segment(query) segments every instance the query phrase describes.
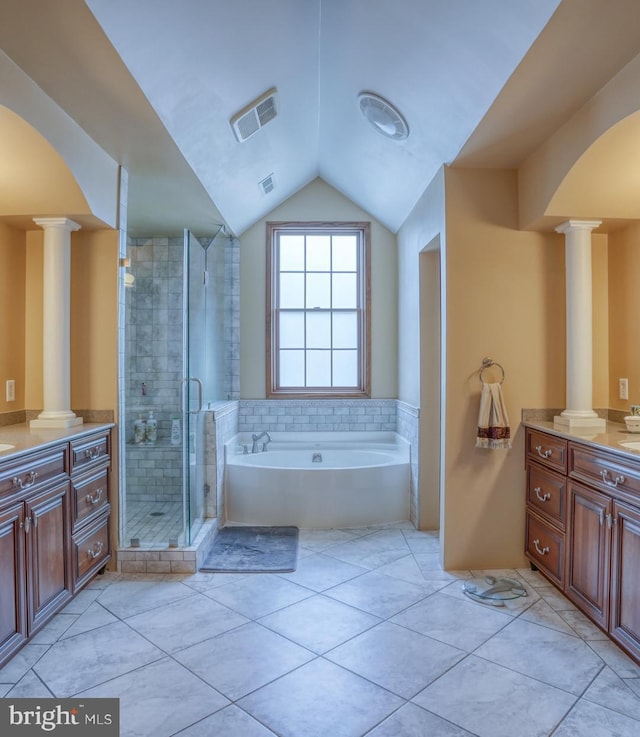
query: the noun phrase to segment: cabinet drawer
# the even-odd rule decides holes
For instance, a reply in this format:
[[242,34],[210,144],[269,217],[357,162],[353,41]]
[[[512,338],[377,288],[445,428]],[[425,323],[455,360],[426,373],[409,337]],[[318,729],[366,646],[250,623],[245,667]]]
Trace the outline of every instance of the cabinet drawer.
[[555,470],[566,474],[567,466],[567,441],[561,438],[531,429],[527,429],[526,440],[526,450],[528,458]]
[[569,475],[585,482],[610,494],[630,498],[637,503],[640,499],[640,465],[632,461],[578,444],[569,443]]
[[73,524],[74,532],[78,525],[101,513],[109,502],[109,468],[102,468],[94,473],[90,473],[74,479],[72,484],[73,492]]
[[7,495],[27,491],[36,490],[51,481],[68,473],[68,459],[67,444],[19,457],[13,461],[0,465],[0,498]]
[[527,556],[535,565],[541,569],[555,582],[561,587],[563,586],[564,562],[564,534],[530,512],[527,512],[526,521],[526,547],[525,552]]
[[565,524],[565,502],[566,478],[535,464],[528,464],[527,471],[527,503],[543,516],[549,518],[564,528]]
[[95,573],[106,564],[110,557],[110,519],[108,515],[104,515],[77,534],[73,536],[73,554],[74,590],[76,591]]
[[108,432],[77,439],[71,443],[71,462],[72,466],[71,470],[72,474],[85,469],[102,463],[110,459],[110,433]]

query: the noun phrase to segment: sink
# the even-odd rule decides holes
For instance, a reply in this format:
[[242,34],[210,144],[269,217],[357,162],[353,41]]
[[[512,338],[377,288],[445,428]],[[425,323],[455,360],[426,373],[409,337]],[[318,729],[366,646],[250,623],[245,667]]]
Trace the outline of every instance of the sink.
[[631,450],[640,451],[640,441],[630,441],[626,442],[620,442],[621,446]]
[[10,444],[2,443],[0,443],[0,452],[10,450],[14,448],[15,446]]

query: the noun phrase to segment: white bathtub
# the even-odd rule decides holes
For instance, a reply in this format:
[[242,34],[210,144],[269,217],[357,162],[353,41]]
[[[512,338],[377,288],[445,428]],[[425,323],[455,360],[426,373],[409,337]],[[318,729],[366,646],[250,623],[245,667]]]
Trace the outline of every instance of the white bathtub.
[[[333,528],[362,526],[408,520],[410,491],[410,452],[408,443],[394,433],[271,433],[272,439],[265,452],[243,454],[242,445],[252,446],[250,438],[239,436],[226,445],[225,452],[225,516],[228,524],[277,525],[294,525],[304,528]],[[320,454],[322,461],[313,461],[314,454]]]

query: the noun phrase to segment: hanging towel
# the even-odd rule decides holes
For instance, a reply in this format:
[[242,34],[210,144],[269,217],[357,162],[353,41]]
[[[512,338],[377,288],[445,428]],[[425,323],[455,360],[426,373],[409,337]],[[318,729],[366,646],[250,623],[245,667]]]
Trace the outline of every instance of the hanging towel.
[[511,448],[510,430],[508,417],[500,383],[483,383],[481,396],[476,447],[489,448]]

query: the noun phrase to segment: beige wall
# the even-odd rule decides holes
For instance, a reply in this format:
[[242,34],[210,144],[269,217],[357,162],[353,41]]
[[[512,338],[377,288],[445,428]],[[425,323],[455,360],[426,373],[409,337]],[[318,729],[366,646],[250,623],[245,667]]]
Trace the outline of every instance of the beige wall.
[[398,398],[412,406],[420,407],[421,403],[420,369],[421,353],[420,298],[420,281],[419,254],[425,249],[432,246],[442,250],[445,246],[445,186],[444,169],[441,169],[429,185],[398,232],[398,271],[400,288],[398,294],[398,306],[399,324],[398,328],[399,384]]
[[19,116],[0,104],[0,151],[2,163],[2,182],[11,185],[0,189],[0,215],[13,217],[39,213],[60,212],[86,214],[89,210],[87,201],[63,158],[40,133]]
[[72,408],[84,409],[117,409],[118,331],[118,232],[114,230],[100,230],[91,232],[80,231],[72,235],[71,264],[71,398]]
[[593,358],[593,407],[597,409],[611,408],[610,399],[609,372],[610,339],[609,328],[609,280],[608,276],[609,262],[608,236],[604,234],[598,234],[592,233],[592,318],[593,330],[592,334]]
[[[638,321],[640,314],[640,288],[638,284],[640,273],[640,223],[635,223],[627,228],[609,235],[609,292],[610,382],[609,386],[610,406],[617,409],[628,411],[631,404],[640,404],[640,347]],[[629,379],[629,401],[619,399],[618,381],[622,376]]]
[[[80,231],[72,234],[71,261],[71,409],[117,410],[117,377],[118,343],[117,328],[118,232],[114,230]],[[40,410],[43,405],[42,382],[42,295],[43,231],[29,231],[26,235],[25,377],[26,395],[25,405],[27,409]]]
[[[519,169],[520,190],[519,217],[521,227],[528,228],[545,221],[553,223],[571,217],[589,218],[595,211],[597,218],[638,218],[637,175],[638,130],[640,126],[640,117],[635,115],[640,109],[640,56],[637,56],[605,85],[563,125],[529,156]],[[586,171],[579,161],[597,141],[596,145],[586,159],[599,168]]]
[[[118,163],[96,144],[80,126],[49,97],[5,54],[0,50],[0,106],[5,106],[10,113],[4,110],[0,112],[0,160],[7,158],[10,163],[18,156],[19,187],[15,188],[10,178],[0,184],[0,199],[8,199],[16,209],[4,215],[39,215],[61,212],[69,216],[94,216],[109,226],[116,226],[117,219]],[[47,142],[55,152],[54,158],[63,160],[75,183],[71,183],[68,173],[64,171],[54,187],[43,191],[36,180],[34,192],[40,193],[50,204],[60,204],[60,194],[65,194],[66,207],[43,207],[43,201],[38,197],[38,202],[31,196],[29,187],[24,185],[30,175],[48,178],[49,174],[42,171],[41,163],[30,151],[29,144],[34,134]],[[3,125],[13,117],[12,113],[22,119],[19,125],[24,135],[9,136]],[[20,201],[14,202],[17,194]],[[86,207],[79,201],[86,201]]]
[[419,475],[420,498],[418,508],[418,529],[436,529],[440,527],[441,463],[442,449],[441,445],[442,363],[441,343],[442,333],[441,289],[442,273],[442,251],[439,238],[435,238],[419,255],[420,287],[420,395],[419,458],[420,462]]
[[43,346],[43,330],[42,326],[43,314],[43,230],[26,232],[26,259],[25,290],[26,294],[25,305],[25,408],[30,409],[36,409],[41,410],[43,406],[43,382],[42,378]]
[[371,376],[372,398],[388,398],[397,396],[397,248],[395,236],[382,225],[322,180],[316,179],[240,236],[241,270],[241,398],[264,398],[266,393],[266,338],[265,334],[266,314],[266,221],[371,221]]
[[[0,412],[9,412],[25,409],[24,363],[25,359],[25,326],[24,322],[25,302],[25,286],[24,279],[26,255],[24,233],[0,223],[0,314],[2,318],[0,322]],[[5,382],[10,379],[15,380],[16,400],[11,402],[5,402]]]
[[[525,487],[524,466],[524,431],[519,422],[522,408],[563,406],[565,393],[564,272],[563,239],[560,235],[518,231],[518,205],[517,174],[513,171],[448,169],[446,173],[446,322],[446,418],[443,515],[443,560],[446,569],[519,566],[526,562],[523,555]],[[503,365],[506,375],[503,388],[512,430],[513,446],[509,451],[474,448],[481,387],[477,373],[483,356],[489,356]]]

